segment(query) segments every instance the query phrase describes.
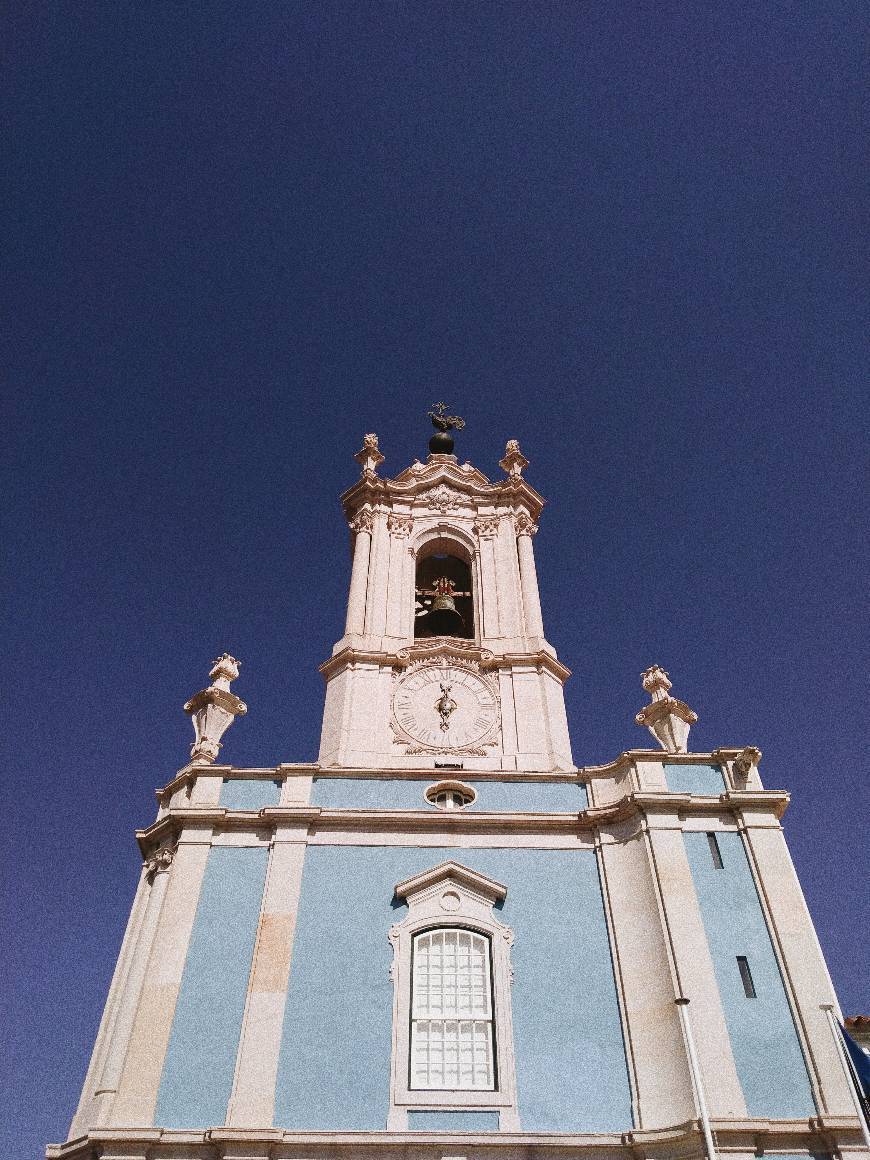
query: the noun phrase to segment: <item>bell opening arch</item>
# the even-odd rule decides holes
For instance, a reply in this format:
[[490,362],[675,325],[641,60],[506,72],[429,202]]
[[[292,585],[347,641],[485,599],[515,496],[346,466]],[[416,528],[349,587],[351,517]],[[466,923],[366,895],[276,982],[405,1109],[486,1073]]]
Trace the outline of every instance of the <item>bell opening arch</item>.
[[413,634],[415,639],[447,636],[472,640],[477,639],[478,558],[474,546],[461,537],[455,529],[430,529],[411,549],[414,557]]

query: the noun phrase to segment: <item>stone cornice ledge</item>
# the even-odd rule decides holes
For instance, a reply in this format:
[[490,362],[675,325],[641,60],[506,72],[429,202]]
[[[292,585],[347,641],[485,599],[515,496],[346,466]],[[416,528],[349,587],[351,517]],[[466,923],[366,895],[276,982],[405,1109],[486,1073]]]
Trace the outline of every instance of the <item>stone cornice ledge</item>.
[[790,795],[781,791],[730,791],[707,797],[661,791],[632,793],[611,804],[587,808],[577,813],[507,812],[448,812],[425,810],[362,810],[326,808],[308,805],[267,806],[257,811],[230,810],[217,806],[202,808],[180,807],[171,809],[148,828],[136,831],[136,837],[144,857],[162,843],[175,839],[184,827],[213,828],[225,831],[255,832],[273,828],[282,822],[305,823],[319,830],[415,831],[518,832],[579,832],[626,820],[637,815],[687,814],[716,815],[723,811],[771,813],[779,820],[788,805]]
[[545,671],[565,682],[571,675],[571,671],[546,649],[539,649],[533,652],[514,652],[498,654],[457,638],[443,638],[450,640],[447,644],[439,643],[430,648],[425,648],[426,642],[409,645],[391,656],[382,652],[361,650],[348,646],[326,660],[317,669],[327,681],[336,673],[347,667],[359,664],[377,666],[391,663],[393,667],[402,669],[430,654],[455,656],[468,661],[477,661],[482,671],[502,668],[527,667]]
[[[654,1157],[660,1160],[696,1155],[702,1137],[699,1121],[693,1120],[666,1128],[607,1133],[572,1133],[506,1132],[494,1133],[412,1132],[290,1131],[279,1129],[234,1129],[225,1127],[200,1130],[113,1128],[93,1129],[87,1136],[47,1148],[47,1160],[88,1160],[104,1154],[138,1160],[176,1160],[181,1155],[199,1160],[237,1160],[260,1157],[264,1160],[295,1160],[301,1148],[310,1149],[310,1159],[354,1160],[361,1155],[392,1160],[406,1160],[412,1151],[416,1160],[441,1160],[446,1145],[458,1154],[472,1148],[477,1158],[505,1156],[505,1160],[535,1160],[542,1152],[566,1159],[580,1155],[613,1158]],[[740,1120],[714,1119],[711,1125],[720,1149],[757,1155],[759,1140],[766,1150],[792,1148],[826,1152],[831,1146],[861,1148],[862,1136],[858,1118],[837,1116],[797,1120],[746,1119]]]

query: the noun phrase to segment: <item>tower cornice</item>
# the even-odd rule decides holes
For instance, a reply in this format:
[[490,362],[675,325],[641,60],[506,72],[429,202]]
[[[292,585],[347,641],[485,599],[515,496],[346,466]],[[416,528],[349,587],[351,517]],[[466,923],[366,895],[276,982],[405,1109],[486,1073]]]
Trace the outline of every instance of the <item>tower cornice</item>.
[[[470,464],[461,465],[442,461],[448,457],[439,457],[440,461],[412,466],[394,479],[383,479],[373,474],[364,475],[340,497],[348,521],[366,504],[391,506],[405,504],[412,510],[421,507],[431,507],[440,512],[451,502],[452,496],[458,497],[451,506],[456,506],[464,499],[473,508],[491,506],[495,509],[507,507],[516,510],[524,509],[533,521],[537,521],[546,501],[522,476],[512,476],[494,483]],[[439,495],[438,488],[447,489]],[[426,503],[427,498],[433,499],[433,503]]]

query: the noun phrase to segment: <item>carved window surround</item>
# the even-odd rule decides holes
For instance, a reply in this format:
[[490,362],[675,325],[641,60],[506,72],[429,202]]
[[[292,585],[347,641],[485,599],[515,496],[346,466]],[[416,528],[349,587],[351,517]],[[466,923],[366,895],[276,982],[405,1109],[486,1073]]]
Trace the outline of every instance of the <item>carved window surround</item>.
[[[390,972],[394,988],[390,1107],[387,1128],[401,1131],[407,1128],[407,1110],[499,1110],[501,1130],[519,1130],[516,1096],[515,1063],[512,1032],[510,948],[513,942],[513,931],[493,917],[492,906],[506,896],[505,886],[451,860],[396,885],[396,895],[408,903],[408,913],[403,921],[390,927],[389,938],[395,952]],[[473,931],[488,937],[491,956],[497,1090],[423,1090],[410,1088],[412,950],[415,936],[425,931],[454,927]]]

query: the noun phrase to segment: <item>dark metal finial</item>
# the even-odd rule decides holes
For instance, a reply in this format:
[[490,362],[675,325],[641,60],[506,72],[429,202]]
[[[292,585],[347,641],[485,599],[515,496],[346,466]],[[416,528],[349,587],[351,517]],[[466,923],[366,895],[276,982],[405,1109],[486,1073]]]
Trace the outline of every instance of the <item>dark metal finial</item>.
[[464,428],[466,422],[460,416],[446,415],[447,405],[443,402],[438,402],[432,405],[432,410],[427,413],[437,432],[429,441],[429,451],[436,454],[452,454],[454,447],[454,440],[449,433],[451,429],[460,430]]

